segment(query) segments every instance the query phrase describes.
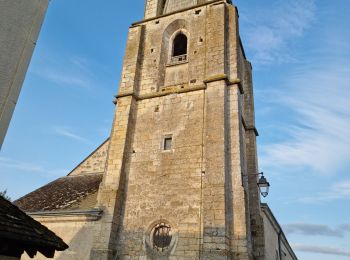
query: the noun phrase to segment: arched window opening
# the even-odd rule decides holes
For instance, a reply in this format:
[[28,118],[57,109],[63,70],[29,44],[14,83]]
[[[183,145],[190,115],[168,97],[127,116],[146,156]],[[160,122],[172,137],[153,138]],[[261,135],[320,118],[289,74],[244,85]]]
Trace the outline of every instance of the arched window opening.
[[172,63],[173,62],[177,62],[186,61],[187,59],[187,47],[188,41],[186,35],[182,34],[184,33],[179,33],[175,38],[173,42]]

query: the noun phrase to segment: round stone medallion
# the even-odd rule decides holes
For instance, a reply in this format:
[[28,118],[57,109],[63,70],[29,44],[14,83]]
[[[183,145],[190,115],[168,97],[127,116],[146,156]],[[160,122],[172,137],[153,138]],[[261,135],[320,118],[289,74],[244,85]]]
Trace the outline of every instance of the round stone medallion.
[[169,224],[163,223],[159,223],[161,224],[157,224],[152,230],[151,235],[152,243],[154,247],[154,249],[160,252],[163,252],[168,249],[171,244],[172,238],[171,228]]
[[165,220],[159,220],[152,223],[149,227],[145,234],[145,245],[147,253],[150,257],[167,257],[171,255],[174,251],[176,247],[177,241],[177,233],[173,226],[169,222]]

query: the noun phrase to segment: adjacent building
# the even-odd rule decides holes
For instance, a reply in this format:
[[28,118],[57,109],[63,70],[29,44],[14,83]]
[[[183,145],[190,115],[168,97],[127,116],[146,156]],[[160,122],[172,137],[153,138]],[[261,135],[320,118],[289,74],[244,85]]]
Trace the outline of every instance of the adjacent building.
[[49,0],[1,0],[0,3],[0,150],[3,143],[10,121],[18,99],[21,89],[31,58],[38,36],[47,8]]
[[70,174],[51,183],[18,200],[17,205],[61,236],[71,248],[56,257],[60,259],[196,259],[273,260],[297,259],[272,213],[260,200],[260,194],[257,184],[258,162],[256,140],[258,133],[255,123],[252,75],[252,66],[246,57],[239,33],[238,11],[231,1],[221,0],[146,0],[144,19],[131,25],[129,32],[114,119],[110,138],[73,170]]
[[27,256],[34,257],[39,252],[47,258],[53,258],[56,251],[63,251],[69,247],[58,237],[51,231],[41,224],[33,219],[4,198],[0,196],[0,260],[12,260],[21,259],[21,257],[25,252]]

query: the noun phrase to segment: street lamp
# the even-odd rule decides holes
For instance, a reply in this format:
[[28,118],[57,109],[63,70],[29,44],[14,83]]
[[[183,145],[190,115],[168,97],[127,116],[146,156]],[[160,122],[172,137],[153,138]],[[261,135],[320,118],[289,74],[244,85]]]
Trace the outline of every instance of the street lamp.
[[258,173],[258,175],[262,175],[261,176],[257,184],[259,188],[260,192],[263,197],[267,197],[267,196],[269,192],[270,185],[266,178],[264,177],[264,173],[262,172],[260,173]]

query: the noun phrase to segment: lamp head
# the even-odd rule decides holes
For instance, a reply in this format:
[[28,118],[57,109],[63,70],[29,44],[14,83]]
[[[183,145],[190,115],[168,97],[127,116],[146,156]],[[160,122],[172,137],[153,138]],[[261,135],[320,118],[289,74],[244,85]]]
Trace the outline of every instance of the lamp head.
[[260,192],[263,197],[267,197],[268,193],[269,193],[269,189],[270,185],[266,178],[265,178],[263,174],[262,175],[259,180],[257,184],[259,188]]

